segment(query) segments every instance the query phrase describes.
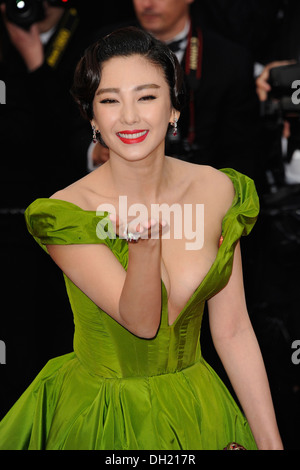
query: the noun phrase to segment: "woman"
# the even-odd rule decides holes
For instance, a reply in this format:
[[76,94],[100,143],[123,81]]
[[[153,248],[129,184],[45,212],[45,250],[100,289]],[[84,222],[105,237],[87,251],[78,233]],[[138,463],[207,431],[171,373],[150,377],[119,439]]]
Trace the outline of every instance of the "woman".
[[[101,139],[109,149],[110,159],[95,171],[47,199],[38,199],[26,210],[26,220],[30,232],[63,271],[75,321],[74,352],[50,361],[0,424],[0,448],[63,449],[222,449],[233,440],[248,449],[282,449],[262,359],[248,316],[244,297],[239,238],[251,230],[258,212],[258,200],[252,181],[233,170],[218,171],[208,167],[197,166],[164,156],[164,139],[170,123],[175,130],[180,115],[182,79],[178,62],[166,46],[139,29],[130,28],[115,32],[90,47],[80,62],[75,75],[73,94],[86,118],[90,120],[95,138]],[[221,381],[202,357],[199,340],[203,308],[208,299],[210,325],[215,345],[246,415],[247,421]]]

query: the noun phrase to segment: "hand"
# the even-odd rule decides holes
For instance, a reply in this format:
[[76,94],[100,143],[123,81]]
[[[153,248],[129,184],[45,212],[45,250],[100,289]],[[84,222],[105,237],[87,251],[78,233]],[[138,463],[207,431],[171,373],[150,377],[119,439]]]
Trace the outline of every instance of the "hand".
[[[259,100],[262,102],[266,101],[268,97],[268,93],[271,91],[271,87],[268,82],[270,75],[270,70],[275,67],[277,67],[294,64],[296,61],[291,60],[287,61],[275,61],[268,64],[263,71],[261,75],[257,78],[256,83],[256,90]],[[288,121],[284,120],[283,127],[283,137],[288,139],[290,136],[290,125]]]
[[38,68],[43,64],[44,60],[44,55],[43,46],[40,39],[39,32],[38,28],[36,24],[31,25],[30,29],[26,30],[7,20],[5,13],[5,6],[3,3],[0,7],[5,24],[12,43],[19,52],[27,67],[28,71],[33,71]]
[[272,62],[265,66],[265,67],[262,73],[256,80],[256,90],[258,97],[260,101],[266,101],[268,97],[268,93],[271,91],[271,87],[269,83],[268,82],[270,74],[270,70],[275,67],[290,65],[296,63],[295,61],[291,60],[289,61],[276,61]]
[[138,242],[139,240],[160,239],[163,233],[167,227],[167,223],[164,221],[159,221],[155,219],[149,219],[141,222],[138,218],[131,219],[130,223],[125,223],[117,216],[111,214],[109,217],[113,224],[115,232],[121,238],[127,239],[128,242]]

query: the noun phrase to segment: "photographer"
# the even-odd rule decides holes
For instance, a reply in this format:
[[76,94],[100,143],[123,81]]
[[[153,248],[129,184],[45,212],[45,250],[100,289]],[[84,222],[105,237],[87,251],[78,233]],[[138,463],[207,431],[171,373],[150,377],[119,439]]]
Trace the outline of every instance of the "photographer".
[[76,63],[84,49],[90,41],[90,37],[85,28],[81,26],[78,11],[72,7],[65,7],[61,0],[30,3],[42,6],[41,14],[37,11],[27,12],[25,25],[21,12],[12,9],[12,2],[8,0],[1,5],[3,27],[2,50],[0,68],[1,79],[5,82],[7,94],[6,105],[1,108],[0,134],[1,160],[1,203],[6,207],[24,207],[38,192],[48,196],[53,190],[71,182],[74,177],[83,176],[86,172],[86,155],[90,140],[90,130],[80,117],[73,102],[69,92]]
[[278,118],[275,122],[275,127],[277,122],[278,131],[283,131],[277,135],[282,136],[282,145],[279,151],[279,157],[277,165],[282,167],[282,181],[288,183],[300,183],[300,161],[299,157],[300,145],[300,108],[298,104],[292,100],[293,90],[293,85],[300,76],[300,65],[293,60],[286,61],[275,61],[268,64],[264,67],[263,71],[256,80],[256,88],[258,97],[261,102],[264,116],[269,115],[269,119],[273,116]]

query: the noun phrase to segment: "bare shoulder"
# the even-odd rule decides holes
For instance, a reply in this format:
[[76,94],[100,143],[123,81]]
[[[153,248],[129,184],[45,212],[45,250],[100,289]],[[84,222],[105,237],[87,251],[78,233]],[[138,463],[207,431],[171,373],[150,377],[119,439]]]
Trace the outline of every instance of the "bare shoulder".
[[202,166],[202,173],[206,180],[208,184],[213,186],[216,193],[226,198],[227,197],[232,200],[235,192],[234,190],[234,186],[231,180],[225,173],[210,166]]
[[220,208],[221,213],[225,214],[232,204],[234,198],[235,192],[234,186],[230,178],[224,173],[212,167],[208,166],[202,166],[201,171],[200,180],[206,189],[211,201],[215,206]]
[[190,177],[194,180],[199,182],[199,180],[202,181],[203,179],[212,184],[219,183],[223,185],[228,187],[228,190],[233,187],[232,183],[229,177],[223,172],[212,167],[208,165],[196,164],[180,160],[173,157],[167,157],[171,163],[180,173],[185,175],[185,177]]
[[85,210],[94,210],[99,203],[98,198],[96,198],[96,189],[97,185],[95,182],[95,176],[93,172],[89,174],[78,180],[66,187],[56,192],[50,196],[50,199],[57,199],[61,200],[75,204],[81,208]]
[[223,172],[207,165],[195,164],[183,161],[170,157],[168,157],[174,169],[177,176],[176,180],[180,183],[180,181],[185,181],[185,186],[191,189],[192,192],[198,200],[200,198],[218,201],[218,205],[229,208],[232,203],[235,193],[233,184],[230,178]]
[[49,197],[51,198],[49,199],[56,199],[68,202],[79,205],[80,206],[82,205],[81,188],[81,184],[77,181],[68,186],[57,191]]
[[230,178],[224,173],[210,166],[181,162],[185,164],[182,168],[182,174],[184,174],[187,181],[192,200],[199,203],[206,203],[213,213],[217,213],[222,218],[231,206],[234,198],[235,192],[233,184]]
[[212,167],[207,165],[195,164],[189,164],[189,170],[193,183],[201,186],[205,186],[206,190],[211,188],[216,195],[221,196],[228,199],[232,201],[234,194],[234,187],[232,182],[230,178],[223,172]]

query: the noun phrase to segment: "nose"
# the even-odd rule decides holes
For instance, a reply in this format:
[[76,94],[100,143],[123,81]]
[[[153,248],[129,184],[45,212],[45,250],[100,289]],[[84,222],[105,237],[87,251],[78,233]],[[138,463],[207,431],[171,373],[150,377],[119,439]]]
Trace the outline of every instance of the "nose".
[[134,0],[134,4],[135,8],[145,9],[152,8],[153,6],[153,0]]
[[138,122],[139,121],[139,117],[137,108],[135,104],[131,102],[128,102],[123,104],[121,114],[121,121],[123,124],[132,125]]
[[153,8],[153,0],[144,0],[142,3],[144,9]]

